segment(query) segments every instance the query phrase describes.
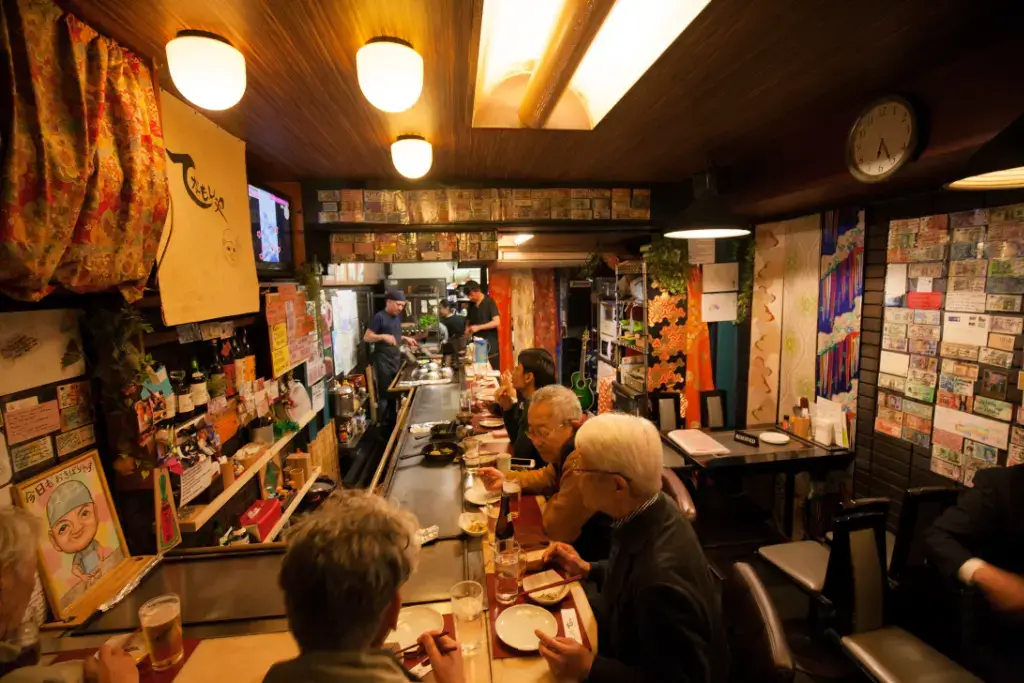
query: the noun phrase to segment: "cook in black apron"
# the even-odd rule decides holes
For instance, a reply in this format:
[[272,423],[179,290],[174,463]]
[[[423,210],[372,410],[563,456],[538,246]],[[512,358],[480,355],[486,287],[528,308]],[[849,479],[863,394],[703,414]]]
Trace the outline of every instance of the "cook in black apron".
[[363,339],[374,344],[372,362],[376,384],[380,421],[389,423],[394,417],[392,407],[394,402],[390,400],[388,389],[398,373],[402,362],[400,347],[403,339],[412,346],[417,345],[414,339],[402,337],[401,332],[402,311],[405,305],[405,294],[399,290],[389,290],[386,294],[384,309],[376,313],[365,333]]

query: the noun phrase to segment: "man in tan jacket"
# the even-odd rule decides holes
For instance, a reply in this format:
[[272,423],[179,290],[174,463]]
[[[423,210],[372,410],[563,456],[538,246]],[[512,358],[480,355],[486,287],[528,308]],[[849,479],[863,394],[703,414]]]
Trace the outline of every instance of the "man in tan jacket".
[[483,468],[478,472],[488,490],[500,490],[505,476],[520,483],[524,493],[543,495],[548,498],[543,513],[544,532],[548,539],[572,544],[586,560],[606,558],[610,541],[610,519],[584,504],[578,475],[579,457],[575,452],[575,433],[584,420],[578,399],[570,389],[559,385],[550,385],[537,390],[533,395],[529,407],[526,433],[547,465],[539,470],[505,474],[494,468]]

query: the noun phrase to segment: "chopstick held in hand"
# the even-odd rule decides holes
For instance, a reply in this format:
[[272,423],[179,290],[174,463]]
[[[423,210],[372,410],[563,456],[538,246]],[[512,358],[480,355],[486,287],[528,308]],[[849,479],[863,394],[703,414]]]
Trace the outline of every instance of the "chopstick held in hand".
[[583,576],[572,576],[549,584],[524,591],[524,595],[526,595],[552,588],[558,587],[582,580]]

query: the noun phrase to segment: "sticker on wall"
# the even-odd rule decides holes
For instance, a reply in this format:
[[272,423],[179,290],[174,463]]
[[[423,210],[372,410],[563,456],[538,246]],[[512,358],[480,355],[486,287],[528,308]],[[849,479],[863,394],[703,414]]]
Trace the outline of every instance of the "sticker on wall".
[[962,480],[963,476],[963,468],[952,464],[941,459],[933,457],[930,462],[930,468],[932,472],[948,478],[958,482]]
[[902,393],[905,391],[906,379],[907,378],[881,373],[878,376],[878,387],[881,389],[888,389]]
[[936,406],[935,410],[934,423],[943,425],[945,429],[961,436],[1002,449],[1007,447],[1009,436],[1009,424],[978,415],[951,410],[941,406]]
[[906,308],[884,308],[884,320],[886,324],[890,323],[907,325],[915,322],[915,310]]
[[948,284],[947,293],[966,292],[985,292],[986,277],[949,277]]
[[1008,381],[1008,377],[1007,373],[1000,372],[986,368],[981,372],[981,384],[979,392],[982,396],[1003,400],[1006,396]]
[[1011,367],[1013,360],[1013,352],[993,349],[985,347],[980,349],[979,356],[979,362],[984,364],[1007,368]]
[[54,452],[51,437],[46,437],[19,445],[9,447],[14,472],[22,472],[43,463],[52,462],[54,458]]
[[933,373],[938,373],[938,358],[921,355],[910,355],[910,369],[917,370]]
[[945,447],[937,444],[933,444],[932,451],[933,458],[937,458],[951,464],[961,466],[964,461],[964,455],[962,452]]
[[1013,351],[1015,344],[1015,336],[996,333],[989,333],[988,345],[990,348],[1007,351]]
[[962,363],[952,359],[944,358],[941,365],[941,373],[946,374],[953,375],[957,377],[967,378],[973,381],[978,379],[979,375],[979,366],[968,363]]
[[903,439],[923,448],[929,448],[931,443],[930,435],[926,433],[918,431],[904,425],[902,436]]
[[946,341],[942,341],[940,347],[940,355],[944,357],[977,362],[978,361],[980,346],[955,343]]
[[962,452],[963,449],[964,437],[957,434],[936,428],[933,431],[933,442],[953,451]]
[[887,374],[906,377],[909,369],[909,355],[885,351],[881,351],[879,362],[879,371]]
[[914,416],[931,421],[933,414],[933,406],[904,399],[902,402],[902,409],[905,414]]
[[78,323],[78,310],[56,309],[0,314],[0,396],[7,395],[43,385],[73,378],[82,375],[86,370]]
[[1022,299],[1022,295],[992,294],[988,294],[986,298],[986,310],[996,312],[1007,312],[1016,313],[1021,311]]
[[950,262],[949,267],[949,277],[974,277],[985,276],[987,273],[987,260],[983,259],[973,259],[971,260],[965,260]]
[[974,395],[974,381],[968,378],[945,374],[941,374],[939,378],[939,389],[943,391],[970,397]]
[[55,440],[58,457],[66,457],[95,444],[96,442],[95,434],[93,425],[87,425],[74,430],[56,435]]
[[78,404],[60,412],[60,428],[62,432],[69,431],[94,422],[94,418],[93,409],[91,404]]
[[983,292],[955,292],[947,295],[945,305],[945,309],[948,311],[980,313],[985,311],[987,302],[987,295]]
[[1014,335],[1024,333],[1024,318],[1018,317],[996,316],[991,316],[990,325],[990,331]]
[[934,340],[922,339],[908,340],[910,353],[935,356],[938,352],[939,342]]
[[939,388],[936,395],[936,405],[965,412],[971,412],[973,407],[973,396],[969,396],[964,394],[956,394]]
[[989,316],[982,314],[966,314],[945,312],[943,317],[942,338],[943,342],[977,346],[982,346],[986,344],[990,325]]
[[60,418],[57,400],[51,400],[28,407],[12,410],[12,404],[8,404],[5,419],[6,423],[5,427],[8,441],[11,446],[60,430]]
[[11,460],[4,435],[0,432],[0,486],[6,486],[11,480],[13,472]]
[[1007,402],[982,396],[975,396],[973,413],[1000,420],[1011,421],[1013,414],[1013,405]]
[[60,385],[57,388],[57,396],[60,409],[64,410],[76,405],[91,403],[91,390],[89,381],[79,381]]

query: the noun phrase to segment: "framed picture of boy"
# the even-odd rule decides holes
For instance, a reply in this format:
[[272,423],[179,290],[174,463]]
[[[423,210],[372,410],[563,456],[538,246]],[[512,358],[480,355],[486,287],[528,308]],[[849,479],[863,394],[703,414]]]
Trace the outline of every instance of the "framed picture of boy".
[[129,557],[125,541],[96,450],[91,450],[37,476],[16,485],[18,503],[41,519],[45,528],[38,546],[39,569],[54,616],[58,619],[65,619],[88,592]]

